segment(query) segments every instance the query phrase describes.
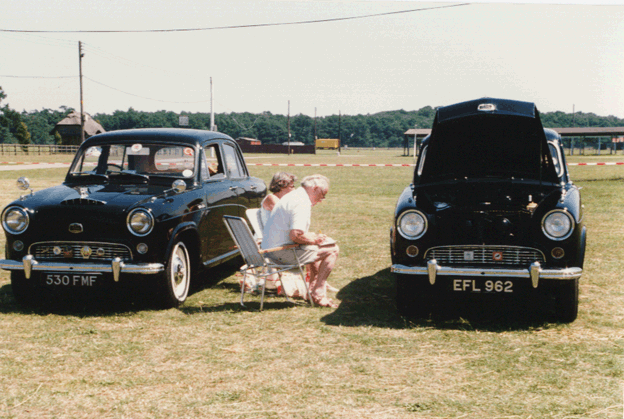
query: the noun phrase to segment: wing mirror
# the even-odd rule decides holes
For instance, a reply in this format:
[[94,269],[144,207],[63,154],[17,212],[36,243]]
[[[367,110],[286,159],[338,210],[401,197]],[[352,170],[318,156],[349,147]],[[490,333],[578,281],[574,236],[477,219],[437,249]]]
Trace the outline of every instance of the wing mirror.
[[172,188],[176,193],[180,193],[185,191],[187,186],[185,181],[180,179],[176,179],[172,184]]
[[[32,196],[34,192],[32,188],[30,188],[30,183],[28,178],[24,177],[19,177],[16,183],[18,188],[19,189],[24,191],[29,190],[31,191]],[[24,198],[24,196],[21,197]]]

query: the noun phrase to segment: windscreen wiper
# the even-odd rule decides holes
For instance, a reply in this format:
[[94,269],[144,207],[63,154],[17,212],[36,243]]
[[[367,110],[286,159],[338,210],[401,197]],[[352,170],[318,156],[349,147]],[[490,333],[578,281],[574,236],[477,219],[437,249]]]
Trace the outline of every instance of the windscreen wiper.
[[110,172],[108,176],[111,178],[137,178],[141,179],[146,182],[148,182],[150,178],[149,175],[136,173],[135,171],[129,170],[121,170],[123,171],[118,171]]

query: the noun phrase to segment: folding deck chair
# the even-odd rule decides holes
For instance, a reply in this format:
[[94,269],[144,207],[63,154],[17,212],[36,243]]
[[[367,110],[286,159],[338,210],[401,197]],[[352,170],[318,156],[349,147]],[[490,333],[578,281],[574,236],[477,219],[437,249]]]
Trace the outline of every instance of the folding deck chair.
[[264,226],[262,224],[260,213],[260,208],[252,208],[246,210],[246,215],[254,231],[254,238],[256,242],[261,243],[263,236],[263,230]]
[[[259,279],[263,279],[262,284],[260,311],[262,311],[263,307],[266,285],[266,277],[277,274],[281,280],[283,272],[297,268],[305,285],[307,298],[312,306],[315,306],[310,296],[309,287],[305,279],[304,265],[300,262],[295,250],[299,245],[289,245],[270,249],[262,250],[255,239],[245,219],[238,217],[225,215],[223,219],[229,232],[234,240],[244,260],[245,264],[240,270],[243,275],[243,280],[241,286],[241,295],[240,304],[244,307],[244,297],[246,286],[247,274],[253,274]],[[298,263],[295,265],[286,265],[278,264],[265,257],[264,254],[283,249],[292,249]],[[284,294],[288,302],[295,304],[285,292]]]

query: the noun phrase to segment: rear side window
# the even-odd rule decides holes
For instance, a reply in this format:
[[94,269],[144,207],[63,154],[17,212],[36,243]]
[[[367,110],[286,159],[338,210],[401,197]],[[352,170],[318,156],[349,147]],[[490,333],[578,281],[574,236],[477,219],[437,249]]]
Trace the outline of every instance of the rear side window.
[[227,173],[230,178],[240,178],[245,177],[244,167],[234,147],[225,143],[223,148],[224,154],[226,170]]

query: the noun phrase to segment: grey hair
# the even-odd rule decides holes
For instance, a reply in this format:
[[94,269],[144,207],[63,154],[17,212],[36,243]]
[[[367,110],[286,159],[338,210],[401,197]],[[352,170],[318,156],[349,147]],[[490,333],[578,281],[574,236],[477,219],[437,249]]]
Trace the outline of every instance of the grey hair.
[[318,174],[314,174],[306,177],[302,179],[301,185],[304,187],[320,187],[329,190],[330,183],[328,178],[322,175]]
[[286,172],[277,172],[273,177],[269,186],[269,190],[274,193],[276,193],[287,187],[290,183],[294,183],[298,178],[294,175]]

